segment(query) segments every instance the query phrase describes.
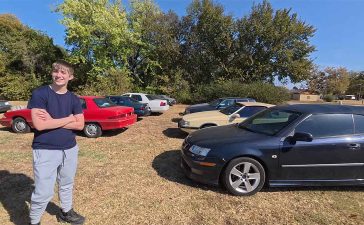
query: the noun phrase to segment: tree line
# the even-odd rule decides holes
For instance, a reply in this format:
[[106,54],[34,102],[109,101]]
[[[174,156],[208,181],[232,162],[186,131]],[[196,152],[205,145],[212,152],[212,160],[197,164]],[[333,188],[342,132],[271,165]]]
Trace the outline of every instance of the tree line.
[[[273,85],[274,79],[284,82],[290,80],[295,83],[311,79],[315,66],[309,55],[316,49],[310,42],[315,32],[314,27],[299,19],[298,15],[289,9],[274,9],[268,1],[253,5],[249,13],[241,18],[236,18],[226,13],[223,6],[211,0],[194,0],[188,7],[185,16],[179,16],[173,11],[164,12],[151,0],[131,0],[128,6],[122,4],[121,0],[64,0],[55,10],[63,16],[61,22],[66,28],[65,42],[67,50],[53,44],[52,39],[41,33],[21,24],[18,19],[10,15],[0,15],[0,85],[1,96],[11,99],[26,99],[33,87],[49,82],[50,63],[57,58],[65,58],[76,66],[76,78],[71,84],[71,89],[81,94],[118,94],[131,90],[170,94],[185,102],[193,101],[194,97],[204,95],[200,92],[208,87],[212,89],[225,82],[233,85],[244,84]],[[282,93],[281,89],[277,92]]]

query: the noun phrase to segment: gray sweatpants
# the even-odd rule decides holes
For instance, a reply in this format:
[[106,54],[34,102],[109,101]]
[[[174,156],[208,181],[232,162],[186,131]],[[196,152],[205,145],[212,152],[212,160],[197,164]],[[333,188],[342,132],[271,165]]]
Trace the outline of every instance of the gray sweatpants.
[[55,182],[57,180],[59,188],[59,196],[62,210],[65,212],[69,211],[72,207],[72,197],[74,178],[76,173],[79,147],[77,145],[71,149],[63,150],[33,149],[33,167],[35,187],[31,197],[30,218],[32,224],[36,224],[40,221],[41,217],[45,210],[49,201],[53,198]]

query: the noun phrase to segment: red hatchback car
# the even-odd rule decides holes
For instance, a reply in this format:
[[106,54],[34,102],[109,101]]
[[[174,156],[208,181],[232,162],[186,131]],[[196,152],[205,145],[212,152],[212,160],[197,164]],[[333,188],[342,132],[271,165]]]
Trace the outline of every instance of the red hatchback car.
[[[110,130],[123,128],[131,125],[135,123],[138,115],[134,114],[134,109],[130,107],[117,106],[108,99],[103,97],[91,96],[79,96],[82,105],[85,121],[85,126],[83,131],[87,137],[94,138],[101,136],[104,130]],[[31,114],[29,109],[20,109],[22,110],[9,111],[5,113],[3,118],[0,119],[0,124],[7,127],[11,127],[14,132],[19,133],[25,133],[30,131],[30,128],[33,128],[33,124],[31,118]]]

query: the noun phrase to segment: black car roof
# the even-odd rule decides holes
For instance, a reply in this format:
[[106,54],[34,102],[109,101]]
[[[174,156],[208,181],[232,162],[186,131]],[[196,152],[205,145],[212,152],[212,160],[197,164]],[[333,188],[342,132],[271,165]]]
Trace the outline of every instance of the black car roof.
[[276,109],[295,111],[307,114],[320,113],[341,113],[346,114],[344,113],[355,114],[364,114],[364,107],[362,106],[343,105],[325,104],[295,104],[291,105],[284,105],[273,107]]

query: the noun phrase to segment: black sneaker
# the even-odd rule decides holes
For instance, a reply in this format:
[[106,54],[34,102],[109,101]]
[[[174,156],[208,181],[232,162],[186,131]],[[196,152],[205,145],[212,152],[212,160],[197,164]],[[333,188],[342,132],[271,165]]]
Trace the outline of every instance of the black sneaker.
[[64,222],[71,223],[73,225],[82,225],[85,221],[85,217],[82,216],[77,213],[72,209],[67,212],[66,213],[61,210],[61,211],[57,218],[59,222]]

